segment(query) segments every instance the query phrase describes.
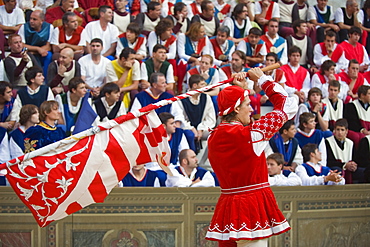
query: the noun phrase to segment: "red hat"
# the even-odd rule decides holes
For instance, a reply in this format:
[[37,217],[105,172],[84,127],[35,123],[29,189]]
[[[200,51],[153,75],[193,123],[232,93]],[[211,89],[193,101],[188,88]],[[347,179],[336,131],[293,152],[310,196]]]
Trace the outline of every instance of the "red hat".
[[222,116],[226,115],[234,111],[234,109],[242,103],[247,95],[249,94],[249,90],[245,90],[238,86],[229,86],[222,90],[219,94],[217,98],[218,105],[219,109],[219,115]]

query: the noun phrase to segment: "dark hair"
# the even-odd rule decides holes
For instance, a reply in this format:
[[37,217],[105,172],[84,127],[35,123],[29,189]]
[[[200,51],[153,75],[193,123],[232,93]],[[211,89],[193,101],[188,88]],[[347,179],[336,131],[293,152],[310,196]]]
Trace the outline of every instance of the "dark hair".
[[234,51],[232,55],[235,54],[241,58],[244,62],[243,61],[243,66],[247,65],[246,64],[247,59],[246,55],[243,51],[239,50],[235,50],[237,51]]
[[352,65],[350,64],[359,64],[359,62],[355,59],[351,59],[350,61],[349,59],[348,68]]
[[310,119],[314,119],[316,118],[314,114],[310,112],[306,112],[302,113],[299,117],[299,129],[304,130],[304,125],[302,124],[307,124]]
[[207,6],[208,4],[212,4],[212,2],[208,0],[203,0],[200,5],[201,7],[201,11],[203,12],[207,10]]
[[158,82],[158,77],[165,77],[165,76],[164,74],[159,72],[154,72],[156,73],[152,73],[149,80],[150,84],[151,85]]
[[160,120],[162,124],[166,124],[169,119],[174,119],[174,117],[171,113],[167,112],[163,112],[158,115]]
[[279,133],[282,134],[283,134],[283,131],[286,130],[288,131],[291,127],[292,125],[296,125],[295,124],[293,120],[289,120],[279,129]]
[[27,85],[31,85],[32,84],[31,80],[36,78],[34,77],[36,77],[38,73],[43,73],[43,71],[40,67],[36,66],[32,66],[34,67],[30,67],[25,73],[25,78],[27,82]]
[[302,50],[297,46],[293,45],[293,46],[289,48],[288,52],[288,56],[290,56],[294,53],[299,53],[301,57],[302,55]]
[[93,43],[100,43],[102,47],[103,45],[103,41],[99,38],[94,38],[90,41],[90,45]]
[[181,12],[185,6],[186,7],[187,7],[185,3],[181,2],[177,2],[174,6],[174,15],[178,14],[177,13],[177,12]]
[[356,26],[353,26],[349,29],[348,34],[349,35],[356,33],[361,37],[362,33],[362,32],[360,28]]
[[141,32],[141,28],[139,24],[135,22],[131,22],[127,27],[126,30],[128,30],[133,33],[134,33],[138,36],[139,36]]
[[279,61],[278,55],[277,54],[273,52],[269,52],[266,56],[266,58],[269,57],[273,57],[276,63],[277,62]]
[[156,6],[160,6],[160,3],[158,2],[150,1],[147,5],[147,11],[149,14],[149,11],[154,11]]
[[363,6],[363,9],[366,10],[370,8],[370,0],[366,0]]
[[36,105],[30,104],[25,104],[27,105],[23,105],[20,111],[19,116],[19,122],[21,125],[25,125],[30,119],[32,115],[38,112],[38,107]]
[[163,49],[167,51],[167,49],[164,45],[158,44],[156,44],[153,48],[153,53],[157,52],[158,50]]
[[334,127],[334,129],[339,126],[340,127],[344,127],[347,131],[348,127],[348,122],[345,118],[341,118],[341,119],[336,120]]
[[308,100],[312,95],[312,94],[316,93],[320,95],[322,100],[322,93],[321,89],[317,88],[318,87],[314,87],[310,89],[308,93]]
[[46,114],[49,114],[52,110],[54,106],[60,107],[57,101],[53,100],[48,100],[50,101],[44,101],[40,106],[39,112],[40,120],[43,121],[46,119]]
[[298,27],[302,26],[300,25],[307,22],[306,21],[299,19],[297,20],[295,20],[292,25],[294,33],[297,33],[298,31]]
[[160,20],[158,24],[155,27],[155,32],[157,36],[159,36],[163,33],[167,31],[168,28],[172,29],[173,27],[174,26],[172,21],[166,18],[165,18],[161,20]]
[[323,76],[324,75],[324,71],[329,71],[332,66],[334,66],[335,68],[336,64],[334,61],[330,60],[326,60],[326,62],[325,60],[321,66],[320,71],[320,72]]
[[221,117],[221,121],[224,121],[229,122],[235,120],[236,118],[237,113],[234,111],[226,115],[222,116]]
[[218,32],[225,33],[226,33],[227,37],[231,36],[230,35],[230,28],[226,26],[220,26],[217,30],[217,34]]
[[132,54],[136,54],[136,51],[133,49],[128,47],[124,47],[126,48],[122,49],[121,54],[120,52],[119,59],[121,60],[123,58],[128,59],[129,55]]
[[369,89],[370,91],[370,86],[366,85],[361,85],[358,89],[357,93],[359,98],[362,94],[363,95],[365,96],[368,92]]
[[279,23],[279,21],[275,18],[271,18],[273,19],[268,20],[267,25],[268,27],[271,22],[275,22]]
[[196,84],[197,84],[201,82],[202,81],[204,81],[204,79],[201,75],[197,74],[194,74],[190,76],[188,84],[189,84],[189,88],[191,89],[195,83]]
[[248,6],[244,3],[241,3],[237,4],[234,8],[234,9],[232,13],[232,17],[237,18],[238,15],[242,13],[243,13],[244,6],[245,7],[246,7]]
[[282,165],[282,167],[285,163],[284,156],[280,153],[273,153],[269,155],[266,159],[266,160],[271,159],[275,161],[276,161],[277,165]]
[[262,32],[259,28],[255,27],[254,27],[249,30],[249,34],[248,35],[254,34],[252,35],[262,36]]
[[104,94],[111,94],[113,92],[119,92],[120,90],[119,86],[115,83],[111,82],[112,83],[107,83],[103,86],[100,94],[102,97],[106,95]]
[[8,82],[4,81],[0,81],[0,95],[3,95],[4,96],[6,88],[9,87],[11,89],[12,89],[12,85]]
[[328,30],[327,32],[326,30],[325,37],[336,37],[336,33],[334,31],[330,30]]
[[67,11],[69,12],[64,13],[62,17],[62,23],[63,25],[68,24],[69,20],[69,17],[73,17],[77,15],[73,12]]
[[182,160],[187,159],[188,157],[188,151],[192,150],[190,149],[184,149],[180,151],[178,160],[181,165]]
[[103,5],[99,7],[98,10],[99,18],[100,16],[101,13],[105,13],[108,9],[112,9],[111,6],[105,5]]
[[340,91],[340,88],[341,86],[339,81],[337,80],[332,80],[330,81],[329,82],[329,87],[332,86],[333,87],[337,87]]
[[315,150],[319,148],[318,147],[317,144],[310,143],[306,144],[306,145],[302,147],[302,153],[303,159],[305,163],[310,160],[310,155],[311,153],[315,153]]
[[85,81],[80,77],[75,77],[71,79],[68,84],[68,88],[71,93],[72,91],[72,89],[77,89],[78,85],[81,84],[85,84]]

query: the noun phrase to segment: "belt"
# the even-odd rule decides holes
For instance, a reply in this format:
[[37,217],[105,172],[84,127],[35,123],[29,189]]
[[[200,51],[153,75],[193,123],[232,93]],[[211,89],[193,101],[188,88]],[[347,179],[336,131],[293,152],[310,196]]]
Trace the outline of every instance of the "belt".
[[260,189],[268,187],[270,187],[269,183],[268,182],[264,182],[266,183],[263,183],[251,185],[240,187],[235,188],[223,189],[221,187],[221,193],[224,194],[235,194],[242,193],[246,192]]

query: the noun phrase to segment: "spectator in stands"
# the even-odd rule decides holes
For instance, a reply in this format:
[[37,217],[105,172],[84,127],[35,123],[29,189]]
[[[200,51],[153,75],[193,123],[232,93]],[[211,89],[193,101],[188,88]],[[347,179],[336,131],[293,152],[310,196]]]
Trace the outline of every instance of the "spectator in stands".
[[78,60],[83,54],[83,46],[79,46],[80,41],[81,37],[81,34],[84,29],[83,27],[78,25],[77,16],[74,12],[66,12],[62,17],[62,25],[55,28],[53,32],[51,43],[54,55],[53,56],[56,60],[58,57],[60,52],[63,48],[67,47],[72,49],[75,55],[75,59]]
[[150,32],[155,30],[155,27],[159,22],[162,18],[161,13],[161,3],[152,1],[147,4],[147,12],[142,12],[137,15],[135,19],[135,22],[139,24],[140,28],[142,29],[142,33],[146,36],[148,36]]
[[[7,130],[4,128],[0,127],[0,162],[4,163],[10,160],[9,147],[8,137]],[[0,170],[0,185],[3,186],[9,185],[6,180],[5,177],[6,173],[4,170]]]
[[174,79],[173,66],[166,60],[166,56],[167,50],[165,46],[158,44],[153,47],[153,53],[152,57],[147,60],[143,63],[141,65],[141,87],[144,89],[148,88],[148,84],[149,78],[150,78],[152,73],[159,72],[160,72],[165,75],[167,84],[166,90],[173,90],[175,81]]
[[216,0],[218,1],[214,1],[215,11],[214,15],[219,19],[220,23],[222,23],[225,18],[230,16],[231,12],[231,5],[227,3],[223,0]]
[[24,14],[22,10],[16,6],[18,1],[14,0],[4,0],[4,5],[0,6],[0,59],[4,59],[5,57],[5,50],[4,48],[8,35],[15,34],[19,31],[20,28],[25,22]]
[[10,121],[10,115],[13,109],[13,105],[15,100],[12,96],[12,87],[10,83],[4,81],[0,81],[0,127],[7,129],[5,130],[10,130],[14,127],[15,121]]
[[[78,2],[78,6],[84,10],[86,10],[92,8],[98,8],[99,6],[106,5],[112,5],[112,1],[106,0],[75,0],[75,3]],[[76,9],[76,6],[75,7]]]
[[215,181],[211,173],[204,168],[198,167],[198,160],[196,155],[193,150],[185,149],[180,152],[179,157],[180,166],[170,169],[174,176],[167,176],[166,185],[168,187],[215,187]]
[[351,102],[346,104],[343,117],[348,120],[349,128],[348,138],[354,141],[356,148],[359,143],[361,139],[367,135],[370,135],[370,107],[369,109],[370,101],[370,85],[362,85],[358,88],[357,95],[358,93],[358,98]]
[[295,94],[299,97],[299,102],[302,103],[305,101],[305,98],[310,88],[310,76],[308,71],[303,67],[299,64],[302,52],[300,48],[296,46],[292,46],[288,51],[289,63],[280,67],[285,72],[286,82],[285,89],[290,95]]
[[172,60],[175,62],[171,65],[175,66],[176,64],[175,58],[177,54],[177,44],[176,40],[177,40],[176,36],[172,33],[173,23],[168,19],[161,19],[155,28],[155,31],[150,32],[149,36],[148,37],[148,42],[147,44],[149,52],[149,55],[152,56],[154,46],[157,44],[163,45],[166,48],[167,52],[166,54],[167,60]]
[[217,34],[217,30],[220,24],[218,17],[214,15],[215,11],[215,9],[214,5],[211,1],[207,0],[203,0],[201,3],[201,13],[199,14],[194,15],[191,20],[191,23],[198,22],[199,22],[204,26],[205,30],[205,34],[209,37],[215,36]]
[[54,100],[54,96],[51,90],[48,86],[44,85],[44,77],[41,68],[37,67],[32,67],[27,70],[25,74],[25,78],[27,82],[27,87],[23,88],[19,90],[11,112],[10,119],[12,121],[19,121],[19,113],[22,106],[28,104],[33,104],[39,107],[45,101],[50,100]]
[[[284,76],[284,71],[280,69],[273,69],[275,70],[266,71],[265,74],[271,76],[275,82],[285,85],[286,81],[285,74]],[[278,55],[275,53],[271,52],[266,55],[265,64],[265,66],[273,65],[274,64],[278,62],[279,62]]]
[[227,64],[219,68],[219,77],[220,81],[223,81],[229,79],[227,78],[231,78],[232,74],[240,72],[247,72],[249,69],[246,64],[247,60],[246,56],[244,52],[239,50],[237,50],[233,52],[231,58],[232,56],[231,63]]
[[365,181],[366,183],[370,183],[370,135],[365,136],[367,137],[362,138],[360,142],[355,160],[359,167],[365,168],[364,173]]
[[116,54],[121,54],[121,51],[126,47],[134,49],[136,51],[135,58],[136,60],[140,61],[147,57],[147,46],[146,48],[147,41],[145,36],[141,34],[140,35],[141,31],[140,26],[136,23],[131,23],[127,26],[127,30],[126,33],[123,33],[119,35],[117,45]]
[[114,83],[108,83],[103,86],[101,93],[101,97],[94,101],[93,108],[98,115],[98,121],[95,122],[95,125],[99,125],[99,124],[123,115],[127,112],[122,101],[119,100],[120,96],[120,89],[118,85]]
[[368,0],[366,0],[364,3],[363,7],[359,12],[357,15],[358,21],[358,26],[364,31],[363,33],[363,37],[362,44],[366,44],[365,46],[368,53],[370,52],[370,34],[369,36],[370,28],[370,17],[369,19],[370,13],[370,1]]
[[293,172],[292,171],[283,169],[284,165],[284,158],[282,154],[280,153],[274,153],[269,155],[266,159],[268,169],[269,177],[268,179],[270,186],[298,186],[302,185],[302,182],[300,178]]
[[145,169],[145,164],[137,164],[133,166],[129,172],[122,180],[119,184],[119,187],[160,187],[160,181],[156,171],[152,171],[146,168]]
[[[83,98],[87,92],[86,87],[86,83],[79,77],[74,77],[69,81],[68,88],[69,90],[65,93],[57,95],[55,99],[58,103],[60,112],[62,116],[57,123],[66,125],[66,134],[69,136],[73,131],[77,118],[79,114],[84,114],[84,112],[80,112],[81,108],[84,103]],[[91,104],[91,99],[87,103]]]
[[288,49],[288,47],[285,39],[279,36],[278,33],[279,27],[279,23],[277,19],[273,18],[274,19],[269,19],[267,23],[266,22],[267,32],[263,35],[261,37],[261,41],[262,39],[265,43],[266,47],[267,54],[268,53],[272,52],[277,54],[279,60],[282,64],[286,64],[288,61],[287,53]]
[[107,74],[107,81],[116,83],[118,85],[123,103],[123,107],[128,110],[132,100],[138,92],[138,88],[140,79],[141,79],[140,66],[139,62],[135,58],[136,52],[132,49],[127,47],[122,50],[119,56],[119,58],[109,63],[106,68]]
[[174,34],[178,35],[180,33],[186,33],[189,29],[190,25],[190,21],[188,17],[188,10],[186,4],[182,2],[177,2],[174,6],[174,13],[173,15],[169,15],[165,18],[171,19],[174,25],[174,26],[172,30]]
[[[317,0],[317,4],[309,8],[308,13],[307,19],[310,23],[314,24],[317,28],[317,43],[323,42],[324,38],[324,35],[325,31],[332,30],[336,32],[337,32],[341,29],[335,24],[334,23],[334,12],[335,12],[332,7],[332,6],[327,5],[328,0]],[[312,41],[315,42],[316,44],[316,41]]]
[[46,10],[45,17],[45,21],[51,24],[55,27],[57,27],[63,25],[62,20],[63,15],[67,12],[72,12],[76,14],[78,20],[83,27],[86,25],[86,24],[83,17],[82,16],[78,11],[74,9],[74,4],[75,0],[60,0],[61,4],[60,6],[52,7],[54,8],[49,8]]
[[22,106],[21,111],[20,109],[19,122],[20,126],[11,132],[9,134],[9,145],[10,159],[13,159],[19,157],[23,155],[25,150],[24,143],[24,135],[28,128],[32,127],[39,123],[39,114],[38,107],[34,105],[30,104],[29,104]]
[[336,80],[330,80],[328,84],[328,97],[325,98],[321,101],[327,106],[327,110],[329,115],[329,128],[332,132],[334,129],[334,125],[337,120],[341,118],[343,118],[344,105],[343,100],[338,97],[340,93],[343,84]]
[[127,28],[128,25],[132,22],[133,18],[129,12],[127,11],[126,6],[128,5],[128,1],[126,0],[116,0],[115,3],[115,9],[113,15],[113,24],[119,29],[119,33],[121,34],[126,32]]
[[67,47],[60,51],[60,55],[58,60],[56,60],[49,65],[47,77],[47,83],[55,95],[68,91],[68,87],[69,83],[72,78],[81,76],[81,71],[79,63],[73,59],[74,53],[72,49]]
[[346,6],[344,7],[338,8],[335,12],[335,22],[339,27],[340,30],[338,32],[339,39],[339,43],[344,42],[342,41],[347,40],[348,34],[349,29],[353,26],[357,26],[359,25],[357,15],[359,11],[359,9],[358,4],[356,0],[347,0],[346,2]]
[[178,128],[176,127],[176,123],[174,117],[171,113],[167,112],[163,112],[159,114],[159,117],[166,131],[171,152],[170,163],[174,165],[177,165],[178,161],[178,156],[181,151],[185,149],[189,149],[189,145],[187,141],[186,137],[182,128]]
[[43,71],[46,76],[47,70],[52,58],[51,47],[50,43],[53,32],[53,26],[43,20],[45,16],[40,10],[36,10],[32,12],[30,17],[30,21],[21,26],[18,33],[22,38],[24,45],[36,58],[39,64],[43,66]]
[[296,127],[293,120],[288,120],[279,130],[279,132],[274,135],[269,141],[269,145],[266,146],[265,152],[266,156],[267,156],[273,153],[279,153],[283,155],[283,169],[286,170],[294,171],[298,165],[303,164],[303,158],[301,153],[301,149],[299,146],[298,140],[294,137],[296,133]]
[[231,62],[231,56],[232,54],[235,50],[235,44],[232,40],[228,39],[230,38],[230,29],[226,26],[221,26],[218,28],[217,35],[215,36],[210,38],[210,41],[213,49],[210,49],[211,53],[210,55],[215,58],[214,59],[214,64],[217,66],[225,65],[229,63],[230,60]]
[[80,65],[81,73],[81,77],[86,83],[86,88],[91,90],[94,97],[96,97],[99,95],[101,87],[106,83],[106,68],[108,63],[109,65],[110,60],[103,56],[101,53],[103,49],[103,42],[100,38],[91,39],[90,46],[91,53],[83,57],[78,61]]
[[237,49],[243,51],[246,55],[247,61],[247,65],[250,67],[259,67],[264,61],[267,54],[267,52],[265,44],[263,40],[261,40],[262,32],[261,30],[255,27],[254,27],[249,30],[249,33],[247,37],[247,38],[243,40],[238,44]]
[[249,33],[249,31],[252,27],[251,21],[249,17],[248,16],[248,8],[247,4],[243,3],[238,3],[235,7],[232,13],[231,17],[227,17],[223,22],[222,26],[226,26],[230,29],[230,33],[231,39],[236,44],[237,44],[245,38]]
[[191,19],[193,18],[193,16],[201,14],[202,10],[201,11],[201,6],[202,0],[196,0],[192,2],[193,3],[188,4],[187,8],[188,10],[188,18]]
[[317,70],[313,64],[313,44],[311,38],[306,35],[308,26],[307,25],[306,21],[300,20],[296,20],[293,24],[294,35],[289,35],[291,36],[286,37],[289,50],[291,46],[296,46],[301,48],[302,52],[299,63],[302,66],[308,69],[309,68],[312,73],[315,73]]
[[341,177],[341,172],[337,171],[333,171],[328,167],[322,164],[323,158],[321,153],[315,144],[310,143],[305,145],[302,149],[302,153],[305,163],[297,167],[296,174],[300,177],[302,181],[302,185],[306,186],[319,185],[345,185],[345,179]]
[[90,54],[92,52],[89,45],[94,38],[100,38],[103,42],[102,46],[103,46],[102,54],[104,57],[108,57],[112,60],[114,59],[113,57],[116,51],[117,42],[117,38],[119,35],[119,31],[117,27],[111,23],[113,15],[112,7],[105,5],[99,7],[98,14],[99,12],[99,20],[88,23],[83,31],[81,35],[81,39],[79,45],[86,47],[86,52]]
[[255,21],[266,31],[265,25],[267,25],[269,20],[273,18],[279,21],[280,17],[280,15],[279,4],[273,1],[269,0],[259,0],[255,5]]
[[38,125],[30,127],[25,133],[24,139],[25,153],[28,153],[63,139],[66,137],[66,134],[62,128],[56,125],[56,123],[60,118],[59,106],[57,102],[53,100],[42,102],[39,110],[40,122]]
[[21,36],[17,34],[9,35],[8,42],[11,53],[5,58],[4,63],[5,70],[6,74],[14,89],[17,90],[21,88],[26,87],[27,83],[24,76],[27,69],[33,66],[37,66],[38,64],[35,58],[32,54],[27,52],[24,48],[24,44],[23,44]]
[[315,120],[316,116],[313,113],[309,112],[303,112],[299,117],[299,125],[295,137],[298,141],[300,148],[303,148],[306,144],[311,143],[317,144],[318,148],[322,155],[322,163],[325,167],[326,163],[326,155],[325,138],[331,136],[331,132],[324,132],[318,129],[316,129],[316,124]]
[[364,172],[365,168],[359,168],[357,162],[353,161],[355,157],[355,150],[353,142],[350,139],[346,138],[348,133],[348,123],[346,119],[338,119],[335,124],[333,136],[329,137],[325,140],[327,151],[327,166],[332,170],[336,170],[341,171],[346,180],[346,184],[352,184],[353,180],[358,181],[364,182]]

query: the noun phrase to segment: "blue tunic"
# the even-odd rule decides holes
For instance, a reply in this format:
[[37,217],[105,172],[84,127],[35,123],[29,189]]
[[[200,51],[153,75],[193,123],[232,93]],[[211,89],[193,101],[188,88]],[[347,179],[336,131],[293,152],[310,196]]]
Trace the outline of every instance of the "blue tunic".
[[147,169],[144,178],[140,181],[139,181],[130,173],[127,174],[122,180],[123,186],[128,187],[153,187],[154,185],[155,179],[159,177],[158,176],[156,172]]
[[[193,181],[197,180],[199,178],[202,180],[204,176],[208,171],[206,169],[199,167],[195,168],[197,169],[197,173],[196,171]],[[175,169],[181,174],[185,176],[185,174],[183,174],[183,173],[180,166],[175,167]]]
[[324,133],[323,131],[316,129],[315,129],[312,135],[308,137],[299,132],[296,133],[295,137],[298,141],[299,145],[301,148],[306,145],[306,144],[311,143],[319,145],[323,138],[325,138]]
[[[164,99],[168,99],[173,97],[172,95],[166,92],[164,92],[157,98],[153,98],[148,92],[144,91],[142,91],[136,95],[137,101],[138,99],[142,107],[147,106],[147,105],[156,103]],[[159,108],[155,110],[157,114],[159,114],[163,112],[170,112],[171,108],[171,104],[164,106]]]
[[13,139],[18,146],[20,147],[23,152],[24,152],[24,139],[25,133],[19,128],[16,129],[9,133],[9,139]]
[[312,177],[310,176],[325,176],[329,174],[330,170],[330,168],[325,166],[323,166],[321,167],[321,171],[320,173],[318,172],[311,166],[306,163],[304,163],[301,165],[305,168],[308,175],[308,176]]
[[183,135],[184,131],[180,128],[176,128],[176,129],[175,133],[172,134],[171,139],[169,142],[169,145],[171,149],[171,154],[170,163],[175,164],[177,164],[179,152],[179,146],[181,142]]

